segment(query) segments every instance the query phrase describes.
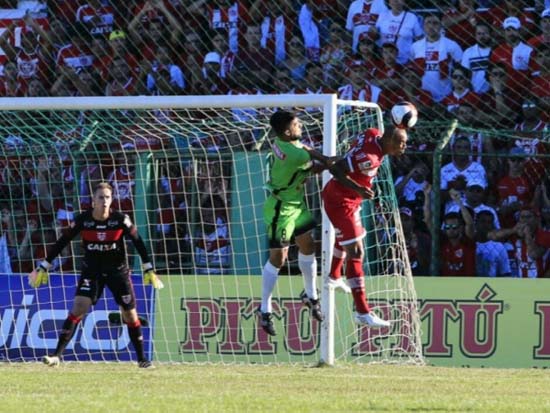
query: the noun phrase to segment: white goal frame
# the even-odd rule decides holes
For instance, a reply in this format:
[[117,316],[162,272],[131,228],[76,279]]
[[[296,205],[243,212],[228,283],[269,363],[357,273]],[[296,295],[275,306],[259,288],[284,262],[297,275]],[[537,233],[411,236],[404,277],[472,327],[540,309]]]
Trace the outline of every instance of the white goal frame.
[[[337,150],[336,146],[338,105],[345,105],[362,107],[374,109],[376,114],[378,127],[383,129],[382,113],[378,105],[370,102],[349,101],[339,100],[335,94],[311,94],[301,95],[282,94],[278,95],[236,95],[230,96],[224,95],[202,96],[139,96],[117,97],[50,97],[28,98],[0,98],[0,110],[8,111],[13,110],[118,110],[193,109],[239,108],[262,107],[321,107],[323,111],[323,155],[331,156],[335,155]],[[335,306],[334,291],[328,288],[326,283],[331,262],[334,239],[334,229],[323,211],[322,226],[322,253],[321,257],[322,303],[325,309],[325,319],[321,327],[320,362],[329,365],[333,365],[335,361],[335,338],[334,334]],[[330,178],[329,171],[324,171],[322,179],[324,186]]]

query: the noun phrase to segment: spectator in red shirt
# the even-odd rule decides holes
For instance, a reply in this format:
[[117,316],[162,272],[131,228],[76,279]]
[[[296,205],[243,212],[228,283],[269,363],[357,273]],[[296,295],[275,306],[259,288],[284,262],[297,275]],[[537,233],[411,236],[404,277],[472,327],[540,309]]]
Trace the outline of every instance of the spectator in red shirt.
[[536,183],[540,182],[543,177],[547,174],[547,169],[550,165],[550,162],[547,156],[550,152],[550,148],[548,143],[544,138],[543,134],[546,127],[546,123],[542,121],[540,107],[535,99],[525,99],[522,103],[522,121],[514,126],[516,133],[516,139],[514,145],[523,149],[530,156],[525,165],[525,175],[531,180]]
[[538,278],[547,276],[549,267],[547,248],[539,246],[547,244],[544,241],[544,232],[540,230],[540,220],[538,212],[529,207],[523,207],[517,215],[517,222],[514,227],[491,231],[488,235],[489,239],[503,242],[508,251],[512,276],[523,278]]
[[476,273],[476,244],[474,240],[474,224],[471,214],[464,208],[462,213],[452,212],[445,215],[443,222],[443,231],[441,252],[440,271],[440,276],[474,276]]
[[502,27],[504,21],[509,17],[513,17],[518,19],[522,28],[521,37],[524,38],[535,31],[536,27],[535,15],[527,1],[523,0],[504,0],[498,5],[488,10],[486,18],[489,24],[493,27],[499,28]]
[[528,45],[521,40],[520,33],[521,24],[519,19],[515,17],[507,17],[504,21],[502,26],[505,34],[505,42],[497,46],[492,52],[490,58],[490,62],[497,62],[505,64],[510,75],[518,84],[518,88],[525,92],[530,89],[530,81],[531,75],[535,68],[534,52],[532,47]]
[[100,34],[106,37],[112,31],[115,24],[115,12],[112,6],[102,4],[102,0],[89,0],[85,2],[77,9],[75,17],[75,22],[81,22],[87,25],[92,35]]
[[476,0],[458,0],[457,7],[448,9],[444,14],[442,19],[442,23],[445,30],[446,36],[455,41],[464,49],[470,47],[476,43],[475,33],[477,24],[483,21],[483,14],[476,10]]
[[460,66],[453,68],[451,75],[452,92],[442,99],[441,103],[449,114],[455,114],[460,104],[466,103],[475,108],[479,108],[480,97],[470,89],[470,81],[471,75],[468,70]]
[[[34,27],[39,27],[29,15],[25,15],[25,21],[28,25],[20,28],[20,45],[16,46],[12,44],[13,39],[15,36],[16,22],[12,22],[0,36],[0,46],[3,50],[8,60],[14,62],[16,65],[19,79],[25,88],[28,80],[34,77],[38,77],[45,82],[49,82],[51,74],[51,62],[49,54],[40,43],[38,37],[38,33]],[[39,30],[44,33],[42,29]]]
[[521,208],[532,205],[533,199],[533,182],[524,175],[524,166],[527,158],[524,150],[519,147],[514,147],[509,151],[509,155],[507,158],[508,174],[500,179],[497,185],[499,213],[501,224],[503,228],[512,228],[515,224],[515,215]]

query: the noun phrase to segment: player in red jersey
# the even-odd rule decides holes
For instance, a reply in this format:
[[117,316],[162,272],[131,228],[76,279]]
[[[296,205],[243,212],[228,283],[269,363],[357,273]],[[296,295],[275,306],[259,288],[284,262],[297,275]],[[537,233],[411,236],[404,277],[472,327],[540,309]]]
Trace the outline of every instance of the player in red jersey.
[[364,248],[362,241],[366,233],[361,223],[360,211],[363,199],[372,199],[375,195],[371,185],[386,154],[398,156],[403,154],[406,148],[407,134],[406,130],[390,127],[383,133],[377,129],[368,129],[362,134],[358,136],[352,147],[343,158],[329,169],[333,176],[322,191],[322,197],[326,213],[335,228],[336,234],[335,250],[331,267],[331,284],[336,288],[347,289],[341,277],[344,260],[346,264],[346,277],[354,299],[356,309],[355,320],[357,324],[365,324],[375,327],[389,327],[390,323],[378,317],[370,308],[366,298],[363,267]]
[[151,283],[156,290],[164,286],[155,273],[144,243],[129,217],[117,211],[110,211],[113,189],[108,183],[102,182],[96,186],[93,198],[93,208],[77,216],[70,230],[58,239],[46,258],[29,276],[29,284],[35,288],[48,283],[48,270],[56,257],[69,243],[73,238],[80,234],[84,251],[84,258],[73,306],[62,327],[55,352],[43,358],[43,362],[49,366],[59,366],[60,356],[72,338],[81,319],[100,298],[106,284],[122,311],[122,318],[127,325],[129,336],[137,354],[139,368],[147,368],[152,366],[151,362],[145,358],[141,323],[136,310],[135,296],[127,261],[124,237],[130,237],[142,259],[144,275],[144,284]]

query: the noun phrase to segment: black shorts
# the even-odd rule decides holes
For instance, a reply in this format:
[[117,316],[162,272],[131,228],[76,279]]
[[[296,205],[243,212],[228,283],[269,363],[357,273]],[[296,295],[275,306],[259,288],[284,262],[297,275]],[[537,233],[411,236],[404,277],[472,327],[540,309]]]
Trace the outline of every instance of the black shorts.
[[134,309],[136,300],[133,286],[128,267],[124,266],[108,272],[93,272],[89,269],[82,271],[75,295],[87,297],[92,300],[92,304],[96,304],[103,292],[105,285],[109,288],[117,304],[125,310]]

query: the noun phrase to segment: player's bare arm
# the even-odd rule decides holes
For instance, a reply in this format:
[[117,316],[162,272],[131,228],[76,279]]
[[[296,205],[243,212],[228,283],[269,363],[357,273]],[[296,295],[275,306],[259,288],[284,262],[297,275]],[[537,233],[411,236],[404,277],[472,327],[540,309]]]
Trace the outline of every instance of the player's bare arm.
[[326,169],[328,169],[343,157],[339,156],[335,156],[329,157],[324,155],[316,149],[312,148],[307,145],[303,144],[303,149],[307,151],[312,159],[319,162],[324,168],[319,171]]
[[346,159],[342,158],[330,167],[329,170],[335,179],[343,185],[355,191],[364,199],[372,199],[374,196],[374,192],[372,189],[363,187],[359,185],[352,179],[348,176],[349,168]]

